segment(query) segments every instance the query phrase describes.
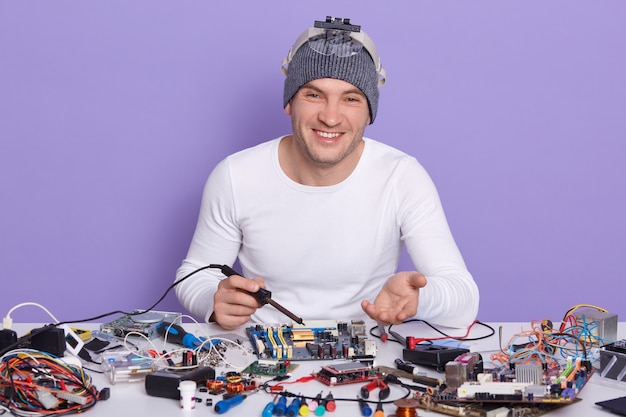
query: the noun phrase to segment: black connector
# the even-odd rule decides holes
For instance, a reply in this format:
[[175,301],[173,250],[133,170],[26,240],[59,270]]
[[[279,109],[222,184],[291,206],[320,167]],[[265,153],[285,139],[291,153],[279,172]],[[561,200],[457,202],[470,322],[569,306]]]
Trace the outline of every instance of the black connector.
[[0,351],[1,351],[17,343],[17,333],[14,331],[10,329],[2,329],[4,330],[0,330]]
[[110,388],[108,387],[106,387],[99,391],[98,400],[103,401],[105,401],[109,399],[110,397]]
[[399,379],[399,378],[392,374],[386,374],[384,378],[385,382],[389,384],[393,384],[402,385],[402,383]]

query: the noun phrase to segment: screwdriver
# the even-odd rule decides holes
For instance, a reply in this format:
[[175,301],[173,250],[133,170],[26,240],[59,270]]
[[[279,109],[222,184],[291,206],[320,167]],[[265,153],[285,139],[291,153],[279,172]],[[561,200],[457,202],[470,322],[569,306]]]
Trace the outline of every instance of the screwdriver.
[[384,413],[382,401],[377,404],[376,410],[374,413],[374,417],[384,417]]
[[300,406],[301,402],[299,398],[295,397],[287,408],[286,413],[287,417],[294,417],[299,415]]
[[272,416],[274,413],[275,404],[274,399],[267,404],[262,412],[262,417],[272,417]]
[[[288,310],[276,302],[271,298],[271,292],[261,287],[257,292],[253,293],[246,291],[245,292],[253,296],[261,306],[267,304],[271,305],[284,314],[300,325],[304,325],[302,318],[298,317],[293,313]],[[222,273],[226,276],[230,276],[235,275],[243,276],[242,274],[236,271],[227,265],[223,265],[211,264],[210,267],[220,269]]]
[[372,415],[372,410],[368,404],[362,399],[357,397],[361,411],[361,415],[365,417],[368,417]]
[[[187,332],[179,325],[163,321],[157,324],[157,333],[165,338],[166,337],[168,342],[180,345],[190,349],[195,349],[207,341],[205,338],[199,338],[192,334]],[[208,350],[210,346],[203,346],[203,349]]]
[[247,397],[240,394],[227,399],[217,402],[214,408],[217,414],[223,414],[227,412],[230,408],[239,404]]
[[285,415],[287,408],[287,399],[285,396],[281,396],[276,403],[274,409],[274,415],[279,416]]

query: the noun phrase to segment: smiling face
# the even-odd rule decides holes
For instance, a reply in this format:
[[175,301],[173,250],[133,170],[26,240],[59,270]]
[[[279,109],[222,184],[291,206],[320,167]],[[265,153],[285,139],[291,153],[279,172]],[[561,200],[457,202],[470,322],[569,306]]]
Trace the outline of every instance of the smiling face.
[[[364,131],[370,120],[367,98],[360,90],[351,84],[341,80],[326,78],[311,81],[300,88],[286,106],[285,111],[292,119],[293,136],[289,139],[293,142],[287,144],[289,151],[281,155],[289,160],[280,160],[289,176],[291,169],[305,175],[321,175],[335,183],[342,181],[350,174],[358,162],[362,150]],[[303,182],[300,174],[297,181]]]

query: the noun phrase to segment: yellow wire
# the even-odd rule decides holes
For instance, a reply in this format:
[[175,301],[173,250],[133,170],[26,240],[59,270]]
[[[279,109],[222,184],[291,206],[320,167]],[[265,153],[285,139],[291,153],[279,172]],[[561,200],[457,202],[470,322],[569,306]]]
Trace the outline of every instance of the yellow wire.
[[589,304],[579,304],[570,308],[567,312],[565,316],[565,317],[569,316],[572,312],[580,308],[584,307],[593,308],[601,312],[608,313],[608,310],[604,309],[604,308]]

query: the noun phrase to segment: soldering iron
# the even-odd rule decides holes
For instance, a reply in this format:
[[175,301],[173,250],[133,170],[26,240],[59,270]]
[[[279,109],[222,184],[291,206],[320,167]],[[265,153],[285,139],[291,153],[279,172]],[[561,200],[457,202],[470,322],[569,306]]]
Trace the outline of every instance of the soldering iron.
[[[261,287],[259,290],[253,293],[248,291],[244,291],[253,296],[261,306],[268,304],[272,305],[278,310],[293,320],[300,325],[304,325],[302,318],[298,317],[293,313],[288,310],[276,302],[271,298],[271,292]],[[236,271],[230,267],[226,265],[211,264],[209,267],[212,268],[220,269],[223,274],[228,277],[234,275],[243,276],[242,274]]]

